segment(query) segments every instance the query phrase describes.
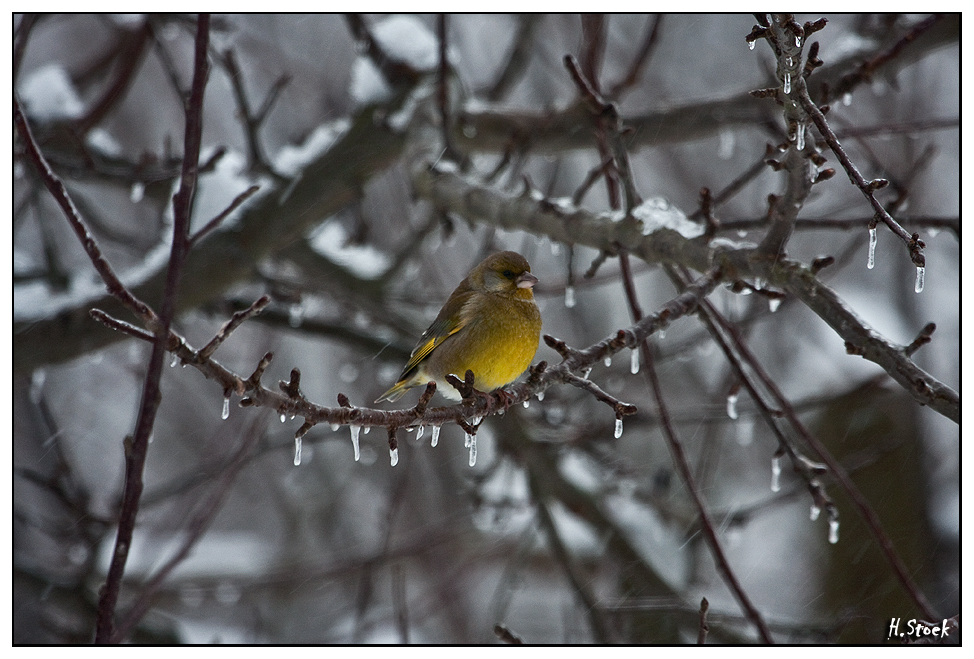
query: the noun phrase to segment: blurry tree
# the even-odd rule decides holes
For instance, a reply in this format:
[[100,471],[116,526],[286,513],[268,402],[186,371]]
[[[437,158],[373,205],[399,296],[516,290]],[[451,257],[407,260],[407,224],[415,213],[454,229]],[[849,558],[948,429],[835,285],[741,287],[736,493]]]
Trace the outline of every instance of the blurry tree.
[[[489,643],[884,642],[893,619],[941,624],[959,609],[959,15],[776,16],[196,16],[18,15],[14,22],[14,642]],[[395,406],[369,406],[393,381],[414,342],[469,267],[499,248],[521,251],[533,265],[546,336],[533,368],[506,396],[471,393],[457,406],[420,391]]]

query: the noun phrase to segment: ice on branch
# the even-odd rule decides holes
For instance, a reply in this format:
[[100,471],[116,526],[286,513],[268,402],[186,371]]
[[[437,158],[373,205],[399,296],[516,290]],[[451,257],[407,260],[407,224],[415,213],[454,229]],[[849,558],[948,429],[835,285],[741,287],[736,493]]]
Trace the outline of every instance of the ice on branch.
[[47,64],[22,77],[18,92],[26,113],[32,120],[41,122],[62,119],[77,119],[84,113],[84,104],[74,87],[66,70],[57,64]]
[[676,231],[685,238],[690,239],[703,235],[705,228],[703,224],[691,221],[680,209],[672,205],[666,200],[662,198],[650,198],[632,210],[633,217],[642,223],[642,235],[648,235],[660,229],[666,228]]
[[361,106],[373,104],[381,104],[391,99],[394,94],[392,90],[382,73],[369,57],[360,54],[353,63],[350,85],[350,94],[357,104]]
[[378,21],[371,26],[372,35],[377,44],[390,59],[406,64],[418,71],[431,71],[439,65],[439,40],[418,18],[408,15],[392,15],[385,19]]
[[349,426],[353,448],[355,461],[359,461],[360,457],[359,435],[361,428],[360,426]]
[[875,266],[875,251],[878,240],[878,234],[877,227],[874,226],[869,228],[869,245],[867,263],[867,269],[873,269]]
[[739,395],[738,393],[733,393],[728,395],[726,405],[726,411],[727,415],[730,419],[735,420],[738,418],[738,413],[736,407]]
[[274,166],[277,171],[286,176],[296,176],[309,164],[321,156],[339,139],[347,132],[351,124],[347,117],[335,121],[320,125],[311,132],[301,145],[286,145],[280,149],[274,161]]

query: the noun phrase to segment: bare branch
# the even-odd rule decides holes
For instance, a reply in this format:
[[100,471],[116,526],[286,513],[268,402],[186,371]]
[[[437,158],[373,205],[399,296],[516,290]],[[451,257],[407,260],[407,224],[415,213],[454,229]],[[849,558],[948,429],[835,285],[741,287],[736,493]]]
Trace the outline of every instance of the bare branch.
[[925,267],[925,259],[922,249],[924,245],[922,241],[918,240],[916,234],[911,234],[899,225],[876,198],[874,192],[884,186],[878,180],[867,182],[845,152],[821,111],[812,101],[803,87],[797,93],[798,100],[841,163],[848,174],[852,183],[858,187],[866,197],[876,214],[876,218],[882,221],[892,232],[903,240],[909,251],[911,260],[918,267]]
[[48,164],[34,139],[18,98],[14,98],[14,121],[18,131],[25,144],[26,150],[37,172],[49,191],[61,208],[72,229],[75,233],[92,263],[105,283],[109,293],[150,326],[153,331],[157,331],[161,324],[159,319],[151,308],[134,295],[122,284],[111,265],[104,257],[94,237],[89,231],[63,183]]
[[206,57],[209,34],[209,15],[203,13],[198,19],[193,85],[186,113],[186,122],[183,171],[180,188],[173,201],[174,211],[174,227],[173,242],[159,319],[160,326],[156,334],[145,379],[135,433],[126,449],[125,460],[125,483],[115,547],[105,584],[100,591],[95,639],[96,643],[117,643],[122,641],[115,626],[115,610],[134,529],[143,487],[142,479],[149,439],[161,399],[160,380],[170,327],[176,308],[175,303],[184,260],[189,247],[188,233],[199,158],[203,100],[208,68]]

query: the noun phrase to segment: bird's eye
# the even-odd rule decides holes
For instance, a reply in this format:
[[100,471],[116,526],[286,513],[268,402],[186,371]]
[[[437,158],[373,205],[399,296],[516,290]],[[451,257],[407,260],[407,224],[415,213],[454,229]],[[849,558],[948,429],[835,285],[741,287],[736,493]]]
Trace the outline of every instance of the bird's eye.
[[506,278],[514,280],[515,274],[510,270],[503,270],[502,275]]

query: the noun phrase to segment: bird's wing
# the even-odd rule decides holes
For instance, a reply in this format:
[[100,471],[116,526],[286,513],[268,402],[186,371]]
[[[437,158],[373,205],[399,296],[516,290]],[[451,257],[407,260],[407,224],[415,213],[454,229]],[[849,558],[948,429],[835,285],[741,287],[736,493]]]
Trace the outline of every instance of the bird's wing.
[[407,374],[421,362],[439,345],[450,336],[457,333],[467,325],[471,316],[470,305],[473,295],[471,291],[453,297],[422,336],[419,344],[415,348],[403,370],[403,375]]

